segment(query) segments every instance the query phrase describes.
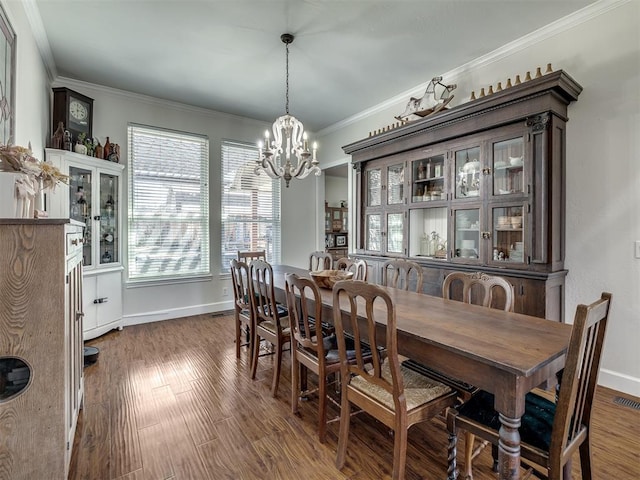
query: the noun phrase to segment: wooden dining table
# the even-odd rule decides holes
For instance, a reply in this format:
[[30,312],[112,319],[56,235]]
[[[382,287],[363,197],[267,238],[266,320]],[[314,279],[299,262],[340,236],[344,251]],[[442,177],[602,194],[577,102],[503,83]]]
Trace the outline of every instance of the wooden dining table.
[[[388,287],[382,287],[390,294],[396,312],[399,353],[442,373],[495,394],[495,407],[500,419],[498,458],[499,480],[516,480],[520,478],[520,440],[519,427],[525,407],[525,394],[554,377],[564,366],[571,330],[571,325],[536,317],[494,309]],[[273,265],[274,283],[277,301],[285,303],[284,289],[286,272],[309,277],[308,270],[284,265]],[[320,289],[323,307],[323,321],[333,323],[333,295],[330,289]],[[384,318],[380,323],[380,333],[384,332]]]

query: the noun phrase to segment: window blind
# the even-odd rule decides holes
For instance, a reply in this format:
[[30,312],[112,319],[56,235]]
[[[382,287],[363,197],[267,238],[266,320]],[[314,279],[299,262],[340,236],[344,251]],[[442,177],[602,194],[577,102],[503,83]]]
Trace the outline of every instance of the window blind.
[[221,258],[222,272],[228,272],[231,259],[236,258],[238,251],[254,251],[265,250],[268,263],[280,263],[281,253],[280,181],[271,179],[264,173],[258,176],[254,172],[258,151],[255,146],[231,141],[222,141],[221,232]]
[[128,128],[128,151],[129,157],[128,180],[128,279],[134,281],[172,279],[195,277],[210,274],[209,205],[208,167],[209,163],[209,140],[204,136],[130,124]]

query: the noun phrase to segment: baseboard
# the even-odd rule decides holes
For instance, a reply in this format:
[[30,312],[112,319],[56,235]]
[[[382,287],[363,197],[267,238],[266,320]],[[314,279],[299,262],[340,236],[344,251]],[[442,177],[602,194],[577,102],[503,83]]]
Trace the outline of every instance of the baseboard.
[[233,301],[228,301],[170,309],[123,316],[122,326],[130,326],[184,317],[233,310]]
[[617,372],[605,369],[601,369],[599,375],[598,384],[611,389],[637,397],[640,397],[640,378],[634,377]]

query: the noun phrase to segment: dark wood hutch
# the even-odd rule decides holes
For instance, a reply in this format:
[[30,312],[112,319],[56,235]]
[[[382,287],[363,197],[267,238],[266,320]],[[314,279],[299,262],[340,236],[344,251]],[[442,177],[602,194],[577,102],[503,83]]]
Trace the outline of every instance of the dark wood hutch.
[[565,154],[567,106],[578,98],[582,87],[563,71],[557,71],[345,146],[344,151],[351,156],[356,175],[356,210],[355,253],[369,263],[369,281],[379,282],[382,263],[389,257],[407,257],[421,264],[425,273],[424,293],[440,296],[443,278],[452,271],[480,271],[505,277],[515,286],[515,312],[562,321],[564,312],[565,254]]

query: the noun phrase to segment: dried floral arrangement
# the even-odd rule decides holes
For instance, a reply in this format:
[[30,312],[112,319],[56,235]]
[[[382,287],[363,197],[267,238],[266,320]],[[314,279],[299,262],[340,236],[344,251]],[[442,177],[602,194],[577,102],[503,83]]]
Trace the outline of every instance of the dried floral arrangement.
[[0,145],[0,171],[23,173],[33,180],[37,184],[41,185],[41,189],[48,190],[52,190],[60,183],[68,183],[68,176],[63,174],[59,169],[52,165],[41,161],[34,157],[30,148],[14,145]]

